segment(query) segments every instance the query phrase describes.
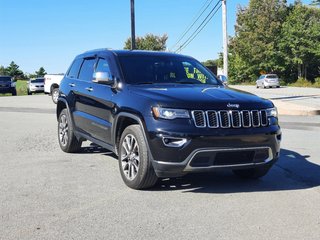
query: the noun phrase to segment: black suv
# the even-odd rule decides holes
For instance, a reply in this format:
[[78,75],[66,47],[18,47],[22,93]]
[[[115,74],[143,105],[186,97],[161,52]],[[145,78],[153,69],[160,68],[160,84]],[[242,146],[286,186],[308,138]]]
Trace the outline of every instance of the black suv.
[[153,186],[158,178],[177,177],[192,172],[201,172],[224,168],[233,170],[234,173],[242,177],[257,178],[264,176],[279,157],[281,134],[276,110],[272,102],[248,93],[230,89],[224,86],[221,81],[198,61],[190,57],[169,53],[160,52],[113,50],[101,49],[83,53],[75,58],[61,83],[57,107],[58,137],[61,149],[66,152],[78,152],[83,141],[88,140],[114,152],[118,156],[121,175],[127,186],[136,189],[143,189]]
[[15,82],[13,81],[11,76],[0,76],[0,93],[11,93],[13,97],[14,96],[17,95],[15,84]]

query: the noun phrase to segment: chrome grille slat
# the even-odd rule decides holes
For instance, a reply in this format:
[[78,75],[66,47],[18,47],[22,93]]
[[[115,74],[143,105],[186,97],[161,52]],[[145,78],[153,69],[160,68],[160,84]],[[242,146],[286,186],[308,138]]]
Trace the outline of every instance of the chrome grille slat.
[[236,110],[218,110],[220,111],[210,110],[205,111],[203,110],[195,110],[191,112],[192,118],[196,127],[201,128],[209,127],[210,128],[235,128],[264,127],[269,125],[269,122],[266,110],[244,110],[240,111]]
[[192,111],[192,116],[196,127],[202,128],[206,127],[206,120],[204,111],[200,110],[194,110],[196,111]]
[[260,118],[261,126],[267,126],[268,124],[267,114],[266,110],[261,110],[260,113]]
[[218,113],[215,111],[206,111],[206,114],[208,122],[208,126],[211,128],[218,128],[219,126],[219,122]]
[[229,128],[231,127],[230,118],[229,112],[225,110],[220,111],[218,112],[220,123],[220,127],[223,128]]
[[241,116],[240,111],[230,111],[231,119],[232,127],[236,128],[240,128],[241,126]]
[[255,110],[252,110],[251,113],[252,126],[255,127],[259,127],[260,125],[260,116],[259,111]]
[[252,127],[251,126],[251,118],[250,111],[246,110],[242,110],[244,111],[241,111],[242,119],[242,126],[246,128]]

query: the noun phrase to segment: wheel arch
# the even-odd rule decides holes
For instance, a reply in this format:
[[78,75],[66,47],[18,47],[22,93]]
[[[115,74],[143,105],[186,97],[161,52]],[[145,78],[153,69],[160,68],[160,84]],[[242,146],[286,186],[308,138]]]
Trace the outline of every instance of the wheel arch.
[[136,115],[135,114],[122,112],[123,113],[119,113],[115,119],[115,124],[113,125],[112,134],[113,137],[112,142],[114,146],[114,150],[116,155],[118,155],[118,148],[121,136],[125,128],[131,125],[136,124],[140,125],[145,141],[147,145],[147,148],[152,159],[152,155],[149,147],[148,140],[147,135],[146,137],[145,125],[140,117]]
[[59,85],[57,83],[53,83],[50,88],[50,94],[52,94],[53,89],[58,88],[59,88]]

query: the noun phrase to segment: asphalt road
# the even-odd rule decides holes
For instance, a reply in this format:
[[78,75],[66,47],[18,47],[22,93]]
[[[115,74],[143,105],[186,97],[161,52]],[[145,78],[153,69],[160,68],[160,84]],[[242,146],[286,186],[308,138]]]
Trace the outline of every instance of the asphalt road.
[[0,239],[180,239],[320,239],[320,155],[319,150],[320,120],[319,116],[307,117],[294,117],[280,116],[283,134],[281,158],[267,176],[257,181],[241,180],[228,171],[223,171],[212,174],[187,176],[183,178],[162,180],[154,189],[146,191],[135,191],[125,186],[120,177],[117,161],[111,153],[87,144],[82,153],[74,154],[66,154],[60,150],[57,140],[57,124],[54,112],[54,107],[49,96],[36,96],[10,97],[0,98]]

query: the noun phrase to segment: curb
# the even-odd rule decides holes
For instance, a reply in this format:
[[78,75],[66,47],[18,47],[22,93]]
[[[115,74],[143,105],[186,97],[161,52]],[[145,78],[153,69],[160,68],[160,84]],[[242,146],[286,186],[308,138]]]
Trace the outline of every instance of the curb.
[[280,115],[294,115],[307,116],[311,116],[320,115],[320,110],[311,107],[299,105],[282,101],[278,100],[272,100],[272,101],[277,108],[279,116]]

